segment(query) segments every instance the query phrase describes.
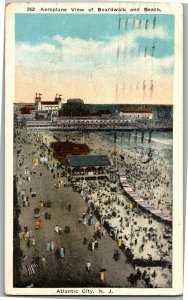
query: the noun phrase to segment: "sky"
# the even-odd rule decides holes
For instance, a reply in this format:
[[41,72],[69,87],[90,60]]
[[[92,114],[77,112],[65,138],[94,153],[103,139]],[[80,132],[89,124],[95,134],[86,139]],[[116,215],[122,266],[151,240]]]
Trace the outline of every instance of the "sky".
[[15,60],[15,102],[34,102],[35,93],[40,92],[44,100],[52,100],[56,93],[62,94],[64,100],[71,98],[81,98],[87,103],[127,103],[134,104],[142,102],[159,104],[172,103],[173,93],[174,45],[174,17],[170,15],[155,15],[95,14],[91,15],[87,14],[16,14],[15,21],[15,41],[16,45]]

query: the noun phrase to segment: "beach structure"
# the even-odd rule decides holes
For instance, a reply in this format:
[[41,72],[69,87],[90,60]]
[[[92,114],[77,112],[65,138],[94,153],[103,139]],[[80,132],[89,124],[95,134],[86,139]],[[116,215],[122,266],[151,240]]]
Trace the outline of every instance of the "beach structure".
[[81,155],[67,155],[65,162],[65,164],[66,170],[70,177],[70,179],[89,179],[94,178],[92,179],[106,178],[104,177],[109,178],[108,169],[110,165],[110,163],[109,159],[107,155],[85,155],[87,156]]
[[68,99],[67,102],[67,104],[84,104],[84,101],[82,99],[76,98],[71,98],[73,99]]
[[87,155],[91,152],[90,151],[89,147],[85,144],[79,144],[67,141],[65,142],[57,141],[59,142],[52,142],[50,147],[50,151],[54,156],[63,160],[67,157],[66,156],[71,154],[74,155]]
[[[158,209],[155,204],[151,204],[147,201],[146,201],[141,197],[140,197],[138,193],[132,189],[132,188],[129,184],[125,175],[120,175],[120,182],[123,188],[123,189],[132,201],[145,210],[151,213],[152,214],[157,218],[161,219],[161,220],[166,222],[169,224],[171,224],[173,220],[171,216],[167,213],[163,211]],[[122,172],[119,173],[122,174]]]
[[25,115],[30,114],[31,114],[34,109],[34,106],[31,104],[27,104],[25,105],[24,105],[19,109],[21,114],[27,114]]
[[143,119],[147,119],[151,120],[153,117],[153,112],[149,110],[120,110],[119,114],[120,118],[124,118],[134,120]]
[[112,113],[108,110],[101,110],[97,111],[85,111],[73,111],[69,112],[63,111],[59,111],[59,117],[68,118],[79,118],[91,120],[89,119],[94,118],[108,118],[112,117]]
[[42,101],[41,96],[43,95],[39,93],[36,93],[35,102],[35,107],[36,111],[40,112],[41,111],[57,111],[61,109],[62,101],[61,95],[56,94],[55,99],[54,97],[54,101]]
[[76,98],[70,98],[72,99],[67,99],[67,102],[63,104],[63,110],[66,111],[71,112],[76,111],[80,111],[84,110],[84,101],[82,99]]

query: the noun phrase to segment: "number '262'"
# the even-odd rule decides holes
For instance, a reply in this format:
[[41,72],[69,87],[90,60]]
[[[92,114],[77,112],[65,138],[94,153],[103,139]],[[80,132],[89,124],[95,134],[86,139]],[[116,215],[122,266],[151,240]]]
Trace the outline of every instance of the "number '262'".
[[27,11],[35,11],[35,7],[27,7]]

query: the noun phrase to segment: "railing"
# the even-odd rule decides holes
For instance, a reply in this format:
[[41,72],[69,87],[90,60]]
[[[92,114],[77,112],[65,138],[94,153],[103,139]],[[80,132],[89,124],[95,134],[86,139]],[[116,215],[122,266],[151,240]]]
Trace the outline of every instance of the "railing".
[[96,130],[120,130],[147,129],[152,129],[150,130],[157,129],[172,129],[172,122],[170,121],[163,121],[165,120],[159,121],[146,120],[135,122],[137,121],[127,122],[129,121],[124,121],[120,119],[114,120],[108,120],[104,119],[96,120],[85,120],[71,119],[67,120],[59,120],[55,122],[51,121],[39,121],[35,120],[26,122],[26,127],[30,129],[51,130]]

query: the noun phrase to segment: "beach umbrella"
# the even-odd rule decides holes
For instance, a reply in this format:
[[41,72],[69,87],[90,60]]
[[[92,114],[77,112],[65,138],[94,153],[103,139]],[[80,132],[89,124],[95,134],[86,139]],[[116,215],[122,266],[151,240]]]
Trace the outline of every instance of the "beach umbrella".
[[146,204],[144,204],[144,207],[147,208],[152,208],[152,204],[151,206],[150,204],[146,202]]
[[130,193],[134,191],[130,188],[126,187],[127,188],[124,188],[126,192],[130,194]]
[[173,221],[172,217],[168,217],[164,219],[167,221],[172,222]]
[[159,216],[162,218],[165,219],[170,216],[167,214],[163,214]]
[[136,203],[137,201],[138,205],[140,201],[143,201],[140,199],[141,198],[135,200]]
[[138,201],[138,204],[142,206],[147,202],[145,201]]
[[135,198],[139,196],[135,193],[130,193],[133,199],[134,199],[135,196]]

